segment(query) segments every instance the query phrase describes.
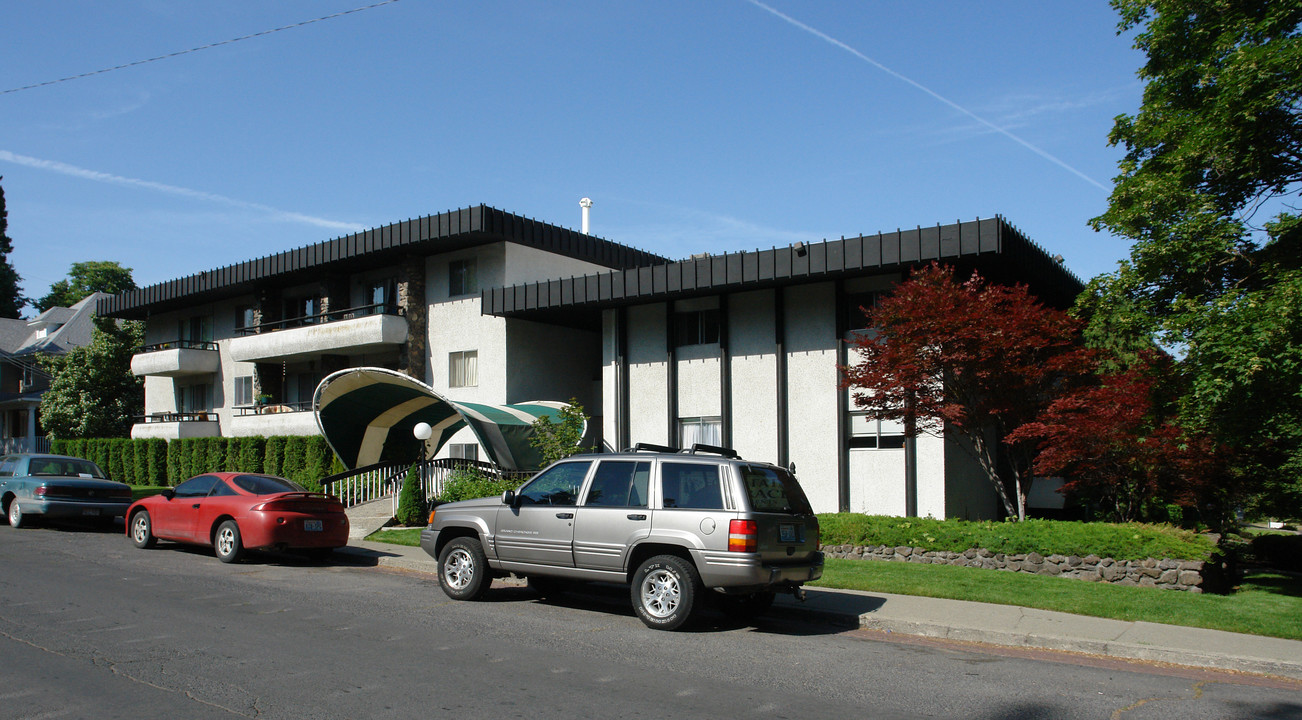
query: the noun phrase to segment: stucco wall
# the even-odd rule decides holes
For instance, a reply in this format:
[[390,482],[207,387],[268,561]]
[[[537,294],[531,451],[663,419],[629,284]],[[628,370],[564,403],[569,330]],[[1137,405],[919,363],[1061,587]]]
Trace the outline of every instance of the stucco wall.
[[742,457],[773,463],[778,461],[776,338],[774,332],[774,291],[766,290],[735,294],[730,298],[728,315],[732,382],[732,418],[733,430],[732,445]]
[[629,404],[629,439],[631,443],[646,442],[672,445],[677,439],[668,437],[667,363],[666,344],[665,304],[660,303],[628,308]]
[[790,459],[796,464],[798,477],[817,512],[835,512],[838,508],[837,418],[836,414],[839,379],[837,365],[834,290],[833,283],[818,283],[786,289],[788,368],[790,386],[788,410],[790,433]]

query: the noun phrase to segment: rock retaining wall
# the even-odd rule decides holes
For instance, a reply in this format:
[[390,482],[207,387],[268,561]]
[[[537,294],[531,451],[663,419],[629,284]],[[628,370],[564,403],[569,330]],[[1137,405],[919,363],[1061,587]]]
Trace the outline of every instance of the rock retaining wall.
[[971,549],[963,552],[933,551],[909,547],[832,545],[821,548],[826,555],[833,558],[910,562],[982,568],[1070,578],[1121,585],[1153,587],[1197,593],[1203,592],[1208,573],[1217,567],[1215,563],[1166,559],[1153,559],[1122,561],[1090,555],[1083,557],[1055,555],[994,553],[983,549]]

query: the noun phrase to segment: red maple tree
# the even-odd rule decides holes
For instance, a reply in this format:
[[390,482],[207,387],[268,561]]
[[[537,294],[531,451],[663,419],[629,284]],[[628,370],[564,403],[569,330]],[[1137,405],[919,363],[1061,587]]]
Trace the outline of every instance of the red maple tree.
[[1033,479],[1034,442],[1006,442],[1012,431],[1036,419],[1064,390],[1091,373],[1093,353],[1080,344],[1080,323],[1065,313],[1045,306],[1022,285],[1008,286],[987,283],[975,272],[966,282],[956,282],[953,268],[934,263],[915,272],[873,308],[865,308],[869,328],[850,341],[858,361],[842,368],[842,385],[851,389],[855,404],[877,418],[903,421],[906,435],[956,433],[966,442],[958,443],[979,462],[1008,515],[1025,520],[1026,501]]

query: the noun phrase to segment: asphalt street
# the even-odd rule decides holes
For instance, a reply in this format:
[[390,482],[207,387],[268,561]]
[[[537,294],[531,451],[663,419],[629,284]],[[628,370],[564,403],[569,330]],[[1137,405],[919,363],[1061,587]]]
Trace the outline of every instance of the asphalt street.
[[913,639],[819,625],[774,612],[749,627],[712,613],[691,633],[649,631],[633,615],[623,589],[598,586],[543,602],[523,587],[498,584],[483,603],[448,601],[430,574],[381,568],[356,553],[319,565],[291,556],[256,554],[240,565],[222,565],[208,550],[163,543],[149,551],[135,549],[122,535],[67,528],[14,529],[3,526],[0,537],[0,718],[225,718],[552,717],[799,718],[1302,718],[1302,684],[1213,671],[1196,671],[1046,652],[1016,651]]

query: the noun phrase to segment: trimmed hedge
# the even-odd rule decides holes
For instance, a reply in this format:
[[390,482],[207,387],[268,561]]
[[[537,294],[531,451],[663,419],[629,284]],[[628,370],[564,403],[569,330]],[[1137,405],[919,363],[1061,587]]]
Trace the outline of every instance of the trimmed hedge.
[[962,552],[971,549],[984,549],[994,553],[1058,555],[1084,557],[1092,554],[1117,560],[1141,560],[1149,558],[1164,558],[1184,560],[1209,560],[1216,548],[1212,541],[1195,533],[1165,525],[1029,520],[1023,522],[940,520],[929,518],[905,518],[844,513],[819,515],[822,543],[826,545],[873,545],[904,546],[928,550]]
[[195,475],[217,471],[261,473],[285,477],[311,491],[321,491],[320,479],[343,468],[322,436],[277,436],[272,438],[256,437],[236,437],[192,438],[167,441],[160,439],[124,439],[118,438],[53,440],[50,452],[88,459],[100,466],[112,479],[135,486],[173,486]]

